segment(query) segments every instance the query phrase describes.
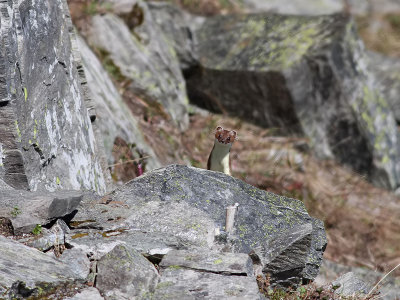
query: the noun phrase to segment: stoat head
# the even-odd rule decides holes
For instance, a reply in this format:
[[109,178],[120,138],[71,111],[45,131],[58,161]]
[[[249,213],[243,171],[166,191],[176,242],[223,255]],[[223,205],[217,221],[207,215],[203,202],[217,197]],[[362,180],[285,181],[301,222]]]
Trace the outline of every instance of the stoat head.
[[217,142],[221,144],[230,145],[231,146],[235,140],[237,135],[236,131],[232,130],[225,130],[221,127],[220,126],[216,128],[215,138]]

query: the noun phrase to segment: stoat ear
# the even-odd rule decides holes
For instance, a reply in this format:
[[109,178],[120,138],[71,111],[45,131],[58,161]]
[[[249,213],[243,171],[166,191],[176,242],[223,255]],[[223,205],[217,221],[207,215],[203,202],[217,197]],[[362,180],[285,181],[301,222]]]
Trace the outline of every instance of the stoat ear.
[[235,141],[237,136],[237,135],[236,131],[232,130],[229,132],[229,134]]
[[223,131],[223,128],[220,126],[219,125],[216,129],[216,131]]

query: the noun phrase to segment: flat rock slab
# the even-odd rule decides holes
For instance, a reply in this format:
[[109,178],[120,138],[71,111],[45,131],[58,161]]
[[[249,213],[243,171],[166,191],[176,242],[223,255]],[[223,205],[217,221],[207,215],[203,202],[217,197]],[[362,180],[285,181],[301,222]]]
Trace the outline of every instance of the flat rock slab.
[[155,257],[159,259],[169,251],[173,249],[178,249],[185,248],[191,245],[191,244],[177,237],[163,233],[147,233],[144,231],[131,231],[124,228],[118,228],[114,230],[95,230],[91,229],[79,230],[75,230],[66,237],[69,244],[84,251],[91,254],[93,259],[99,259],[104,255],[110,251],[116,246],[121,244],[130,246],[141,253],[150,257]]
[[[172,249],[181,249],[189,247],[203,247],[208,248],[213,245],[215,225],[213,220],[202,210],[195,208],[185,201],[172,203],[168,202],[162,203],[158,201],[126,201],[122,199],[112,199],[110,194],[99,200],[82,203],[77,214],[73,217],[72,227],[77,228],[70,233],[67,238],[69,243],[88,252],[94,253],[97,258],[106,252],[109,248],[121,243],[129,245],[138,251],[150,255],[162,255]],[[121,192],[117,191],[114,196]]]
[[167,269],[170,267],[177,267],[181,268],[220,274],[229,275],[253,276],[253,264],[251,259],[248,254],[240,253],[228,253],[212,251],[201,249],[193,249],[191,250],[171,250],[164,256],[159,266],[163,269]]
[[11,191],[6,190],[1,192],[0,197],[0,217],[5,217],[11,220],[14,231],[15,234],[24,233],[29,233],[38,224],[42,225],[47,223],[51,220],[57,218],[62,217],[71,213],[76,210],[83,196],[83,192],[73,191],[60,191],[55,193],[43,192]]
[[152,299],[225,299],[250,300],[261,299],[257,284],[254,277],[238,276],[227,276],[204,272],[197,272],[193,270],[182,269],[172,266],[163,272],[160,282],[156,287]]
[[21,296],[19,293],[21,288],[34,295],[41,288],[43,295],[58,286],[64,286],[67,284],[76,284],[78,286],[80,281],[84,279],[78,273],[74,273],[72,269],[66,264],[33,248],[31,248],[0,235],[0,298],[5,297],[9,295],[14,297]]
[[118,245],[111,251],[101,258],[97,264],[97,273],[96,286],[102,293],[106,299],[132,299],[153,290],[158,281],[158,273],[153,264],[146,259],[138,252],[130,247],[122,245]]

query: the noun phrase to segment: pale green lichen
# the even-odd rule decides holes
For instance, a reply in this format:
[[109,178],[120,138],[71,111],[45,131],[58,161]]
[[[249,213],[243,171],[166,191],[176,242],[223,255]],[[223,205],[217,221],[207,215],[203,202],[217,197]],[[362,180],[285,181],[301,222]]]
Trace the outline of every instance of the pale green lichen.
[[168,267],[168,269],[177,270],[183,268],[181,266],[177,265],[172,265]]
[[382,158],[381,162],[383,163],[381,164],[386,164],[390,162],[389,156],[385,154]]
[[34,128],[33,135],[33,139],[36,139],[37,137],[37,128],[35,123]]
[[27,101],[28,96],[28,92],[26,87],[23,88],[24,92],[25,102]]
[[19,128],[18,122],[19,121],[15,120],[15,125],[18,137],[18,141],[21,142],[22,140],[22,136],[21,132]]
[[221,259],[217,259],[213,261],[213,264],[219,264],[223,263],[223,260]]
[[[250,68],[255,68],[259,69],[263,67],[270,69],[285,69],[290,67],[301,59],[309,50],[311,46],[315,44],[320,31],[321,20],[314,20],[310,22],[294,17],[288,17],[283,21],[272,18],[263,18],[251,17],[245,21],[244,25],[238,30],[241,32],[231,31],[232,39],[235,39],[235,43],[229,46],[229,51],[221,61],[215,63],[210,61],[215,69],[225,69],[235,61],[237,61],[237,57],[243,57],[242,53],[248,49],[252,49],[251,53],[247,53],[248,61],[244,62]],[[275,23],[271,27],[270,23]]]
[[387,114],[385,113],[389,107],[386,101],[381,95],[380,93],[372,90],[366,85],[362,88],[362,97],[360,102],[359,100],[359,106],[356,105],[352,107],[357,111],[361,112],[361,120],[368,134],[370,134],[371,139],[371,143],[374,148],[377,157],[382,165],[390,164],[391,160],[390,158],[391,148],[389,144],[387,144],[387,133],[385,124],[387,123]]

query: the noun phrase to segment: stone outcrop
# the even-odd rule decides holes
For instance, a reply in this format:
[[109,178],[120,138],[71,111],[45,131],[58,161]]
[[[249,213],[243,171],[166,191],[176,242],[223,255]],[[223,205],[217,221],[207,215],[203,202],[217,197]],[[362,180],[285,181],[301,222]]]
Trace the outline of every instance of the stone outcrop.
[[37,190],[84,189],[102,193],[106,192],[105,171],[101,166],[96,142],[89,117],[73,51],[72,41],[73,35],[67,4],[64,0],[32,2],[28,0],[1,2],[0,7],[2,23],[0,34],[1,43],[0,68],[0,178],[14,188]]
[[[128,25],[120,18],[113,14],[99,15],[94,16],[87,38],[90,46],[98,50],[103,56],[108,58],[117,69],[120,74],[130,81],[130,87],[135,94],[152,103],[161,103],[162,107],[177,125],[183,130],[187,128],[188,122],[187,106],[188,102],[185,84],[174,48],[168,44],[160,29],[153,20],[146,3],[141,1],[135,1],[138,5],[132,7],[132,13],[136,9],[142,16],[137,23],[129,24],[131,19],[127,13]],[[114,2],[118,8],[118,3]]]
[[33,192],[9,190],[1,190],[0,195],[0,217],[6,218],[10,219],[14,230],[15,234],[29,233],[34,229],[36,225],[45,225],[51,221],[65,216],[73,212],[78,206],[82,198],[82,193],[75,191],[58,191],[57,193],[39,192]]
[[[123,241],[150,257],[161,257],[171,249],[225,247],[236,253],[251,253],[253,260],[257,262],[256,268],[272,275],[271,280],[277,284],[286,286],[313,279],[317,275],[326,243],[325,233],[322,223],[308,215],[302,202],[262,191],[224,174],[183,166],[173,165],[166,168],[155,170],[135,179],[125,186],[106,196],[101,203],[82,203],[83,206],[74,218],[81,228],[71,242],[73,246],[86,249],[101,256],[102,247],[98,247],[102,234],[108,237],[105,242],[108,248]],[[240,204],[235,224],[236,231],[234,235],[224,233],[226,207],[236,203]],[[215,236],[215,230],[222,232]],[[119,215],[119,222],[114,222]]]
[[[0,217],[10,219],[15,231],[34,234],[15,237],[18,241],[46,252],[46,256],[60,264],[54,267],[62,270],[66,266],[72,279],[65,284],[64,278],[54,274],[54,280],[73,288],[78,300],[81,294],[92,294],[95,299],[99,296],[91,291],[82,290],[81,279],[95,286],[105,299],[149,299],[161,299],[166,295],[177,298],[208,296],[212,299],[258,299],[260,297],[255,274],[271,274],[271,284],[283,287],[293,286],[313,280],[317,275],[326,243],[325,233],[322,222],[309,216],[302,202],[268,193],[222,173],[178,165],[173,165],[148,172],[103,197],[91,193],[81,194],[63,191],[45,195],[35,192],[4,190],[0,199],[4,211]],[[34,294],[40,285],[28,279],[43,276],[30,271],[31,277],[22,280],[13,273],[1,293],[5,296],[14,295],[11,287],[16,281],[21,291],[25,287]],[[226,208],[236,202],[238,206],[233,229],[225,232]],[[41,230],[31,229],[35,223],[43,225]],[[69,292],[63,296],[76,297]],[[44,277],[43,282],[54,282]],[[153,264],[160,266],[158,272]],[[20,272],[17,264],[15,273]]]
[[[151,147],[145,141],[143,135],[140,130],[138,123],[131,114],[129,108],[123,101],[118,91],[107,73],[98,59],[82,38],[78,38],[78,43],[81,53],[83,66],[86,74],[87,84],[93,99],[93,103],[96,108],[97,122],[97,126],[100,132],[98,141],[102,141],[104,146],[105,152],[109,165],[116,163],[112,155],[113,148],[116,138],[121,138],[126,144],[134,145],[136,150],[146,153],[149,157],[146,161],[147,170],[151,170],[160,167],[161,165]],[[139,154],[133,153],[137,156]]]
[[[335,15],[316,17],[309,17],[254,14],[241,16],[220,16],[207,19],[200,28],[195,32],[199,59],[199,66],[187,72],[187,85],[191,100],[201,106],[221,112],[226,112],[254,122],[265,127],[282,128],[287,131],[309,137],[311,145],[318,156],[322,158],[334,158],[341,163],[351,167],[359,173],[368,175],[372,182],[383,187],[394,189],[400,184],[399,145],[396,125],[391,109],[386,101],[377,89],[373,78],[366,68],[367,63],[363,46],[357,35],[353,22],[346,15]],[[224,31],[217,30],[224,27]]]

